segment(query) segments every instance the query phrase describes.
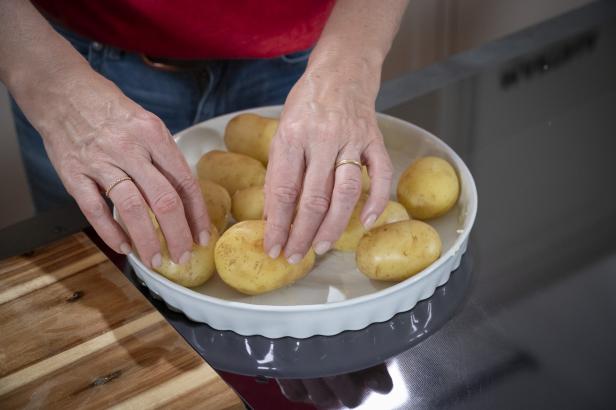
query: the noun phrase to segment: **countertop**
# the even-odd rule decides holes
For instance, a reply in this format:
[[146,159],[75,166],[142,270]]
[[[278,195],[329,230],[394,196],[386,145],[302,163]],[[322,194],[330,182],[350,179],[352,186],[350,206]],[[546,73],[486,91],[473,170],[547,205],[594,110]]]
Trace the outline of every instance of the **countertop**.
[[142,296],[86,234],[76,233],[22,255],[11,257],[0,261],[0,408],[104,408],[129,409],[182,408],[204,406],[210,409],[243,409],[244,405],[234,392],[220,377],[182,338],[165,320],[163,316]]

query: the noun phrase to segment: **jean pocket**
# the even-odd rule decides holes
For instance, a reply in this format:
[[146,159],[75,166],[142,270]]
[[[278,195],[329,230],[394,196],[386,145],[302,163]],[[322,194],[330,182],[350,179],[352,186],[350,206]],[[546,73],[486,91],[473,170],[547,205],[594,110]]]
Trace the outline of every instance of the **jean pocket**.
[[61,26],[56,23],[51,23],[52,27],[72,45],[79,53],[88,58],[89,50],[91,41],[84,37],[82,37],[65,28]]
[[307,61],[309,57],[312,50],[312,46],[311,48],[291,53],[287,54],[281,56],[280,59],[284,62],[291,64],[299,63]]

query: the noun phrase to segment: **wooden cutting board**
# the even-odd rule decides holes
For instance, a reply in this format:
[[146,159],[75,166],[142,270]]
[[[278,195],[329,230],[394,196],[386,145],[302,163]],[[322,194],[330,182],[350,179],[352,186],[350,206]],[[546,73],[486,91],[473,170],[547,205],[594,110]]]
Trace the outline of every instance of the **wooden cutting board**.
[[63,409],[86,408],[149,409],[155,408],[176,409],[196,408],[219,409],[244,409],[242,402],[233,391],[181,337],[85,234],[78,233],[28,254],[0,261],[0,408],[54,408]]

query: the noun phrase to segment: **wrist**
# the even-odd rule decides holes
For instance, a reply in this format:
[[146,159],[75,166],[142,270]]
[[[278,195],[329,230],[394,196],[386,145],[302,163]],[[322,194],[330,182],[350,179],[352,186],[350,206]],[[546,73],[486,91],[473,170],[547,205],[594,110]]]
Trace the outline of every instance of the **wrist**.
[[308,80],[318,88],[324,88],[352,92],[370,100],[375,100],[380,86],[382,60],[378,54],[367,52],[363,53],[349,52],[334,47],[322,48],[317,47],[311,55],[303,77]]
[[353,47],[342,42],[320,41],[312,52],[309,59],[308,64],[307,71],[316,68],[322,69],[324,68],[334,73],[339,73],[356,77],[361,76],[376,79],[380,78],[381,69],[384,60],[385,54],[376,47]]
[[84,136],[83,127],[90,127],[103,121],[118,99],[115,86],[90,68],[87,64],[78,64],[73,66],[56,67],[31,73],[15,82],[11,91],[16,101],[30,122],[47,143],[53,143],[57,139],[76,137],[73,128],[79,128]]

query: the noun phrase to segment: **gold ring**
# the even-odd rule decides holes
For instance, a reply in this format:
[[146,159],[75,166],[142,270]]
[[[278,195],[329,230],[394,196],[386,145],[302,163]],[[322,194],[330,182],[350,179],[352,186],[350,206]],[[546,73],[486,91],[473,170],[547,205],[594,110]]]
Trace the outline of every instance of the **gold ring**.
[[112,189],[116,186],[122,182],[127,181],[132,181],[132,178],[127,176],[116,179],[113,183],[112,182],[106,190],[105,192],[105,196],[108,197]]
[[346,160],[341,160],[336,162],[335,166],[335,170],[336,169],[340,166],[347,164],[352,164],[357,166],[361,168],[362,166],[361,162],[354,160],[344,159]]

